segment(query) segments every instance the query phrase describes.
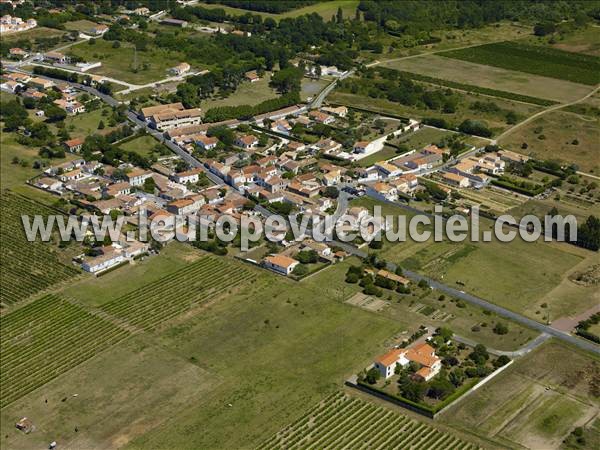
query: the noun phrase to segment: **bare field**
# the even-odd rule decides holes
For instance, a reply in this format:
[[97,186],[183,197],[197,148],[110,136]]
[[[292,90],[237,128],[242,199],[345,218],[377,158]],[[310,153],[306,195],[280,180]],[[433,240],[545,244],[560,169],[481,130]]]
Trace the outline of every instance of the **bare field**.
[[504,69],[433,55],[424,55],[417,57],[405,59],[382,64],[386,67],[425,75],[487,88],[500,90],[563,102],[573,101],[584,96],[590,91],[590,87],[586,85]]
[[[600,159],[598,155],[598,147],[600,140],[600,120],[596,119],[584,118],[572,113],[557,111],[552,111],[517,129],[502,140],[501,144],[508,149],[541,159],[556,159],[568,164],[573,163],[577,164],[582,171],[595,172],[600,171]],[[527,143],[528,149],[522,149],[522,143]],[[546,138],[540,140],[540,135]],[[574,144],[575,139],[578,143]]]

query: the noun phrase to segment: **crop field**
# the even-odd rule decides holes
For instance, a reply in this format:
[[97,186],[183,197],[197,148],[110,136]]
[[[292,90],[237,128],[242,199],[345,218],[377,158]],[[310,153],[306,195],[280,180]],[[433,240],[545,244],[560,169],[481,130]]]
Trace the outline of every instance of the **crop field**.
[[517,70],[526,73],[571,81],[588,85],[594,85],[600,82],[600,58],[590,55],[568,52],[551,48],[506,41],[441,53],[441,56],[513,70]]
[[2,288],[0,294],[0,302],[5,305],[13,304],[45,289],[55,284],[69,279],[78,274],[78,270],[61,262],[55,251],[51,248],[52,244],[39,241],[33,242],[27,241],[21,221],[21,215],[42,215],[57,214],[57,212],[25,197],[7,191],[0,195],[0,209],[2,220],[0,230],[2,269],[0,273]]
[[225,10],[228,14],[235,15],[241,15],[249,13],[256,15],[260,15],[264,18],[268,17],[277,20],[296,17],[307,14],[317,13],[327,20],[336,14],[337,11],[341,6],[344,17],[353,17],[359,2],[358,0],[333,0],[318,2],[314,4],[299,8],[293,9],[284,13],[277,14],[232,7],[220,4],[210,4],[199,2],[198,6],[211,9],[217,8]]
[[588,93],[590,88],[584,84],[553,78],[531,74],[527,75],[512,66],[506,67],[500,67],[478,63],[472,61],[448,58],[442,57],[449,52],[442,52],[434,55],[425,55],[392,61],[381,65],[398,70],[447,81],[459,89],[465,89],[454,84],[456,83],[475,87],[474,92],[479,88],[488,89],[548,100],[562,102],[571,101],[582,97]]
[[328,397],[304,416],[281,431],[258,447],[261,450],[286,448],[290,449],[353,448],[384,449],[400,448],[423,449],[444,449],[451,448],[464,450],[478,448],[475,444],[463,441],[454,435],[439,430],[429,425],[410,418],[391,410],[342,393],[337,393]]
[[11,313],[0,318],[2,360],[0,364],[0,382],[1,388],[0,407],[4,407],[13,401],[41,386],[56,377],[104,350],[128,335],[126,331],[118,326],[56,296],[49,294]]
[[[541,159],[549,159],[558,160],[567,164],[575,163],[579,166],[579,170],[596,172],[600,171],[600,160],[598,156],[598,144],[600,137],[599,127],[600,123],[599,119],[584,118],[570,113],[559,111],[552,111],[524,125],[502,139],[501,143],[503,147]],[[523,143],[527,144],[527,150],[522,149]]]
[[[550,340],[532,353],[517,361],[503,373],[455,406],[451,407],[440,416],[440,421],[461,429],[469,430],[512,448],[523,446],[530,448],[557,448],[573,428],[586,425],[598,413],[599,401],[600,366],[597,357]],[[596,447],[590,442],[591,448]]]
[[131,324],[144,329],[152,329],[164,322],[215,296],[224,291],[229,291],[241,284],[250,281],[253,277],[251,272],[243,268],[214,257],[204,257],[184,268],[146,285],[106,304],[101,307],[107,313],[126,320]]

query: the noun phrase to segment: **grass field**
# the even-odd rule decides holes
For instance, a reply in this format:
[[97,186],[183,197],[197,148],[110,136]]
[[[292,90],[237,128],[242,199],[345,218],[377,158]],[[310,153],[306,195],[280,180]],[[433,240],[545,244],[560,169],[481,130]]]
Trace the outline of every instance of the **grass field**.
[[[71,136],[71,138],[83,138],[96,133],[109,131],[111,129],[106,125],[108,121],[107,117],[102,115],[103,108],[101,108],[93,111],[75,115],[68,116],[65,120],[65,125]],[[98,130],[98,125],[102,119],[107,127],[102,130]]]
[[390,146],[384,146],[383,149],[358,161],[359,166],[363,167],[367,167],[372,165],[377,162],[390,159],[397,155],[395,148]]
[[39,38],[48,38],[59,37],[67,33],[53,28],[41,27],[37,27],[32,29],[21,32],[15,33],[3,34],[1,39],[5,42],[15,41],[24,39],[34,41]]
[[571,101],[582,97],[590,91],[590,87],[583,84],[536,75],[519,72],[515,67],[499,67],[443,57],[448,52],[444,52],[437,55],[426,55],[394,61],[383,66],[400,70],[491,89],[495,89],[535,97],[563,102]]
[[571,81],[588,85],[594,85],[600,82],[600,59],[594,56],[568,52],[551,48],[506,41],[488,44],[441,53],[441,56],[518,71],[526,73]]
[[[380,254],[386,260],[427,275],[504,307],[529,316],[545,323],[548,313],[552,319],[565,315],[565,311],[582,312],[594,305],[597,300],[590,292],[581,297],[581,290],[570,291],[564,296],[549,294],[556,288],[562,285],[567,276],[581,264],[586,265],[597,255],[568,244],[541,242],[527,243],[518,238],[508,244],[499,241],[471,243],[454,243],[446,241],[436,243],[431,240],[421,243],[411,240],[395,243],[385,242]],[[384,205],[381,214],[406,215],[408,223],[412,214],[394,206]],[[351,203],[369,208],[379,203],[369,198],[361,198]],[[492,222],[486,219],[480,219],[480,232],[491,229]],[[414,203],[417,208],[427,209],[426,205]],[[542,302],[547,304],[547,309],[541,307]]]
[[[501,99],[472,94],[457,92],[459,100],[454,113],[444,113],[419,106],[408,106],[389,101],[384,98],[372,98],[368,96],[346,92],[335,91],[327,98],[333,103],[338,103],[351,107],[362,108],[387,114],[393,114],[411,118],[443,118],[452,126],[457,126],[466,119],[478,118],[487,122],[489,128],[496,134],[509,127],[506,121],[506,111],[514,111],[521,119],[541,110],[538,106]],[[496,112],[482,112],[471,109],[471,105],[478,101],[492,101],[501,109]]]
[[263,101],[277,97],[277,93],[269,87],[270,74],[268,74],[255,83],[245,82],[241,83],[236,91],[224,99],[216,98],[205,100],[201,102],[200,107],[205,111],[210,108],[228,106],[234,106],[247,104],[250,105],[255,105]]
[[0,197],[0,210],[2,214],[2,226],[0,230],[2,269],[0,276],[2,287],[0,295],[0,303],[5,307],[23,300],[48,288],[53,285],[70,279],[80,272],[71,266],[64,252],[58,253],[53,243],[40,241],[30,242],[26,238],[21,220],[22,215],[32,216],[37,215],[45,216],[58,214],[57,212],[27,198],[5,190]]
[[258,447],[259,449],[298,448],[370,448],[374,449],[405,448],[409,445],[414,449],[440,449],[455,448],[468,449],[477,448],[476,445],[462,441],[453,434],[442,432],[432,426],[410,418],[391,409],[340,393],[336,393],[329,396],[307,413]]
[[589,26],[588,27],[576,30],[570,33],[558,36],[554,43],[550,44],[547,39],[531,38],[531,43],[541,45],[549,45],[554,48],[561,50],[586,54],[597,56],[600,56],[600,36],[597,27]]
[[152,149],[159,143],[156,139],[149,135],[144,135],[146,136],[141,136],[123,143],[119,147],[125,150],[129,151],[133,151],[143,156],[148,157],[152,155]]
[[[576,163],[582,171],[600,173],[600,158],[598,158],[598,143],[600,139],[600,119],[584,118],[575,114],[558,111],[552,111],[515,130],[503,139],[501,143],[505,148],[529,155],[541,159],[555,159],[567,164]],[[524,150],[521,147],[523,143],[528,143],[528,148]],[[546,136],[544,140],[539,139],[540,135]],[[577,145],[572,144],[574,140],[579,141]]]
[[86,43],[78,44],[70,47],[67,53],[81,57],[87,60],[101,61],[102,66],[89,72],[136,84],[144,84],[160,80],[169,76],[167,70],[185,59],[183,55],[149,46],[147,51],[137,51],[137,62],[138,72],[134,73],[134,47],[123,44],[117,49],[112,47],[112,42],[98,38],[93,46]]
[[90,34],[91,27],[92,28],[98,24],[89,20],[82,19],[84,20],[79,20],[67,22],[64,25],[67,30],[73,30]]
[[600,375],[597,358],[557,343],[551,341],[515,363],[497,378],[442,414],[441,421],[495,440],[509,447],[522,446],[530,448],[558,448],[563,439],[574,427],[584,425],[598,412],[598,392],[597,387]]

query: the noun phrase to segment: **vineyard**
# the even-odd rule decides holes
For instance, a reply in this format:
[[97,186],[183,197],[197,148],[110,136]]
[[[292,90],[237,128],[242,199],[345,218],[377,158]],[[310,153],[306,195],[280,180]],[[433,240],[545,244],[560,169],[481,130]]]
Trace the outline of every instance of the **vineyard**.
[[212,257],[204,257],[185,268],[161,278],[140,288],[114,300],[103,306],[103,310],[112,315],[126,320],[131,324],[144,329],[152,329],[164,322],[188,310],[213,296],[230,289],[250,280],[253,276],[250,271],[226,260]]
[[348,448],[391,449],[395,448],[428,449],[445,449],[449,448],[464,450],[477,448],[476,445],[463,441],[453,435],[440,431],[429,425],[410,418],[388,409],[341,393],[337,393],[330,396],[307,414],[278,433],[260,446],[261,450],[286,448],[302,450],[307,449]]
[[594,85],[600,82],[600,58],[590,55],[580,54],[539,46],[513,42],[500,42],[439,53],[441,56],[512,70],[590,85]]
[[66,280],[80,272],[76,269],[60,262],[51,243],[45,243],[40,241],[32,242],[27,241],[21,219],[21,215],[42,215],[57,214],[50,208],[27,198],[7,191],[0,194],[0,212],[2,219],[0,226],[0,257],[2,264],[0,271],[0,283],[2,287],[0,294],[0,302],[5,305],[9,305],[24,299],[49,287],[56,283]]
[[0,318],[1,341],[0,346],[2,357],[0,364],[0,408],[32,391],[126,337],[127,332],[106,320],[90,313],[81,308],[53,295],[47,295]]

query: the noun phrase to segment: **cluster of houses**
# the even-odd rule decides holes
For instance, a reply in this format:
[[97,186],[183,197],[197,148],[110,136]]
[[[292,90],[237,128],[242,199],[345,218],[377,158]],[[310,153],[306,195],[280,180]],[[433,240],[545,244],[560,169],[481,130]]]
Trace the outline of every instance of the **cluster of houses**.
[[37,27],[37,21],[32,18],[25,20],[19,17],[12,16],[7,14],[0,18],[0,33],[3,34],[13,33],[25,31]]
[[481,156],[473,156],[466,158],[460,160],[457,164],[450,167],[442,174],[442,179],[445,183],[456,187],[463,188],[473,187],[479,189],[488,184],[489,180],[489,175],[497,175],[503,173],[505,169],[506,162],[499,153],[489,153]]
[[52,89],[61,94],[61,98],[54,100],[53,103],[68,113],[73,115],[85,112],[85,106],[77,100],[77,91],[67,83],[55,82],[44,78],[36,77],[27,74],[16,72],[7,72],[1,76],[5,79],[0,86],[0,90],[14,94],[19,94],[24,98],[31,98],[35,100],[40,100],[47,96],[47,91]]

